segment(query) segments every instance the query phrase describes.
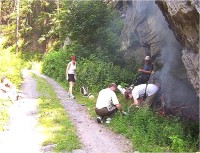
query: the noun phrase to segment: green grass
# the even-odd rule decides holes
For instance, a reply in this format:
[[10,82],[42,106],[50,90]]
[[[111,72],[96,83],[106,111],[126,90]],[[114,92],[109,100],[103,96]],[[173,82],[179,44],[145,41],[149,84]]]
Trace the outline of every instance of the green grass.
[[[193,123],[188,121],[182,121],[176,117],[171,117],[167,118],[159,115],[148,108],[132,108],[129,112],[129,116],[123,116],[118,112],[114,117],[110,124],[105,124],[105,126],[115,132],[123,135],[130,140],[133,144],[133,149],[142,152],[194,152],[198,151],[198,144],[199,140],[198,135],[199,126],[197,123]],[[98,94],[92,92],[95,97],[94,99],[89,99],[86,97],[82,96],[80,92],[76,91],[75,93],[76,101],[81,104],[86,106],[89,113],[92,117],[96,118],[95,107],[96,101]],[[128,106],[130,106],[131,102],[126,100],[120,93],[117,93],[120,102],[125,110],[128,111]],[[59,83],[66,89],[67,89],[68,84]]]
[[38,79],[37,80],[37,86],[39,93],[40,97],[39,98],[39,110],[38,114],[40,117],[39,122],[39,126],[41,126],[43,130],[43,132],[46,136],[46,140],[43,144],[44,146],[52,144],[56,144],[56,147],[54,148],[56,152],[69,151],[80,148],[80,143],[78,138],[76,134],[76,130],[70,121],[70,119],[59,99],[56,96],[56,94],[53,89],[47,82],[46,80],[38,77],[34,75],[34,78]]
[[[15,46],[11,46],[4,48],[3,49],[3,45],[6,40],[6,37],[2,36],[0,36],[0,80],[2,76],[6,76],[11,80],[14,85],[19,88],[21,84],[22,80],[21,74],[21,70],[23,66],[23,62],[24,63],[14,51],[13,53],[14,47]],[[0,99],[0,132],[3,131],[4,131],[5,127],[7,124],[9,117],[9,109],[12,104],[12,102],[8,99]]]
[[96,101],[97,95],[95,94],[94,96],[96,97],[94,99],[90,99],[84,96],[80,93],[75,93],[76,101],[81,104],[86,106],[87,109],[89,113],[92,117],[95,117],[96,115],[95,110],[94,112],[95,108]]
[[[142,152],[194,152],[198,151],[198,131],[199,127],[198,124],[187,122],[180,121],[177,117],[166,118],[159,115],[148,108],[134,108],[130,110],[130,111],[128,116],[122,116],[119,112],[115,115],[110,125],[104,124],[109,128],[117,133],[122,134],[130,140],[133,144],[133,149]],[[91,116],[96,117],[95,110],[94,112],[97,97],[97,93],[94,93],[95,99],[91,100],[82,96],[79,92],[76,95],[77,102],[82,103],[80,104],[85,104]],[[128,106],[130,106],[131,102],[124,99],[124,98],[120,93],[118,96],[119,100],[126,112],[128,110]]]
[[12,104],[12,102],[10,100],[0,99],[0,132],[4,131],[5,130],[5,126],[7,125],[9,118],[9,109]]

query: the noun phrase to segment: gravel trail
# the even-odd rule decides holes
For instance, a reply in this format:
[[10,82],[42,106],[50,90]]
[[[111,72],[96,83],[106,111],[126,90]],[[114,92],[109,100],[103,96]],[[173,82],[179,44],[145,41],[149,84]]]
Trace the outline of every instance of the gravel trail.
[[[98,124],[95,119],[90,117],[85,107],[75,101],[77,100],[67,100],[67,93],[57,82],[50,78],[44,75],[36,73],[40,77],[46,79],[56,92],[57,96],[61,101],[66,110],[70,117],[71,121],[77,130],[77,134],[79,137],[82,144],[82,149],[72,151],[75,153],[125,153],[125,152],[129,153],[133,152],[131,142],[122,135],[114,133],[104,126],[106,125]],[[37,108],[36,101],[38,94],[36,88],[36,81],[29,75],[28,71],[24,71],[24,82],[22,88],[27,97],[19,101],[13,105],[13,110],[14,110],[11,114],[11,118],[10,122],[9,127],[6,132],[0,136],[0,152],[7,153],[6,151],[2,152],[1,148],[10,148],[7,146],[14,146],[12,147],[15,151],[19,147],[20,152],[13,151],[16,153],[26,153],[31,153],[48,152],[40,147],[43,137],[35,128],[37,121]],[[13,140],[12,135],[16,133],[17,138]],[[4,139],[2,142],[2,135]]]
[[10,115],[10,118],[8,124],[5,131],[0,133],[0,153],[39,153],[41,148],[41,143],[43,142],[44,136],[40,133],[39,132],[36,127],[37,125],[37,100],[38,94],[36,88],[36,82],[29,74],[24,71],[23,72],[23,76],[24,80],[22,84],[22,88],[23,94],[27,96],[26,97],[14,102],[9,111]]

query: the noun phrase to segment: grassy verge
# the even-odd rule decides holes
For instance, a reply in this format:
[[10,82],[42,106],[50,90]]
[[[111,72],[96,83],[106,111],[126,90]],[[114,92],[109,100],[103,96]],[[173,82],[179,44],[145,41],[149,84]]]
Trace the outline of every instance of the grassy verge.
[[12,104],[13,103],[9,100],[0,99],[0,132],[4,131],[6,125],[7,125],[9,118],[9,109]]
[[75,129],[70,121],[70,119],[60,101],[56,96],[56,94],[53,89],[47,82],[45,79],[37,77],[38,76],[34,75],[34,78],[36,78],[38,83],[37,86],[39,93],[40,97],[39,98],[39,115],[40,117],[39,122],[39,126],[43,127],[43,132],[47,138],[43,145],[45,146],[48,145],[52,144],[56,144],[55,150],[56,152],[69,151],[80,148],[80,143],[78,138],[76,134],[76,129]]
[[[17,54],[13,52],[14,48],[13,46],[8,47],[4,48],[3,47],[4,42],[6,41],[6,37],[1,35],[0,36],[0,80],[3,76],[7,76],[12,82],[12,83],[16,85],[16,87],[20,87],[20,85],[22,81],[21,74],[21,70],[23,66],[24,62],[21,60]],[[12,103],[7,97],[6,99],[2,98],[1,100],[0,98],[0,132],[4,131],[5,127],[7,124],[9,117],[9,109],[12,104]],[[0,26],[1,29],[4,26]]]
[[[110,124],[106,126],[117,133],[123,134],[126,137],[132,141],[135,150],[142,152],[194,152],[198,151],[198,141],[199,143],[198,136],[198,124],[189,122],[184,122],[175,117],[165,118],[157,114],[150,109],[146,108],[134,108],[129,112],[128,116],[121,116],[120,113],[117,113]],[[78,93],[76,96],[77,101],[82,104],[86,105],[91,116],[96,117],[94,109],[95,109],[97,94],[95,99],[91,100],[85,97]],[[126,101],[122,95],[118,94],[119,99],[126,112],[129,105],[130,105],[130,101]]]

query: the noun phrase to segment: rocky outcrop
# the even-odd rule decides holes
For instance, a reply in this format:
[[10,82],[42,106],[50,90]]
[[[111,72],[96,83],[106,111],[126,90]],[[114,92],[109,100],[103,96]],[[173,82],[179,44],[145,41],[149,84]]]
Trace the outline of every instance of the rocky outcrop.
[[[160,51],[159,38],[160,40],[159,36],[156,31],[156,26],[154,26],[156,18],[155,17],[154,13],[155,9],[156,9],[154,4],[154,7],[151,2],[143,1],[145,2],[137,1],[133,1],[132,3],[128,2],[123,4],[120,0],[121,7],[122,17],[124,17],[125,26],[124,27],[121,34],[121,49],[125,51],[125,56],[128,58],[135,58],[136,62],[138,63],[142,61],[146,54],[152,56],[156,54]],[[117,8],[120,8],[119,4]]]
[[126,59],[135,59],[138,65],[139,63],[140,65],[145,55],[150,55],[153,60],[155,73],[151,77],[150,83],[155,79],[159,79],[161,83],[162,103],[169,108],[173,108],[175,106],[184,106],[180,113],[187,118],[188,117],[194,118],[198,121],[199,113],[198,107],[199,105],[199,54],[198,52],[199,48],[198,44],[199,40],[199,10],[200,12],[199,2],[193,0],[187,1],[164,0],[160,1],[143,1],[139,0],[129,1],[128,0],[116,1],[108,0],[111,4],[121,12],[121,17],[124,21],[124,27],[121,33],[121,48],[124,52]]
[[179,43],[183,46],[182,55],[182,60],[184,64],[187,71],[188,78],[192,84],[195,89],[197,94],[199,94],[199,57],[199,21],[200,5],[198,0],[184,1],[173,1],[163,0],[161,1],[156,1],[156,3],[159,7],[165,17],[165,18]]
[[[186,48],[184,48],[183,51],[182,60],[184,64],[187,71],[187,75],[190,81],[196,90],[197,94],[199,94],[199,75],[200,77],[199,68],[199,54],[195,53],[194,53],[190,50],[189,50]],[[198,96],[199,98],[199,95]]]
[[[187,1],[164,0],[160,1],[141,1],[137,0],[131,1],[124,0],[122,1],[116,1],[112,4],[121,12],[121,16],[124,20],[125,25],[122,31],[121,36],[121,48],[125,53],[126,58],[134,58],[138,64],[141,64],[144,56],[148,55],[152,56],[157,70],[164,64],[163,70],[161,71],[165,71],[166,66],[169,73],[172,71],[173,73],[177,71],[174,64],[178,65],[178,68],[183,70],[180,76],[176,75],[177,79],[188,78],[198,96],[199,92],[199,63],[198,59],[199,55],[199,16],[200,8],[199,1],[195,0]],[[170,71],[168,68],[170,64],[171,66]],[[177,58],[172,57],[177,55]],[[182,59],[181,63],[179,59]],[[179,63],[175,62],[179,60]],[[175,67],[174,71],[172,67]]]

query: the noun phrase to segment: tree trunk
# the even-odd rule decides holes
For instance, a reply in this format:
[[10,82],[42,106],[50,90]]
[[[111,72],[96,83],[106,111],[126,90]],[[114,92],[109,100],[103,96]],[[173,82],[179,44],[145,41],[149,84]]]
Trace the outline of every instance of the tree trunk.
[[[57,12],[59,18],[60,14],[60,5],[59,2],[60,4],[59,0],[56,0]],[[59,26],[59,32],[58,37],[60,40],[60,22],[58,26]]]
[[19,44],[19,0],[15,0],[16,16],[16,54],[18,52]]
[[2,17],[1,12],[2,4],[2,0],[0,0],[0,26],[2,23]]

